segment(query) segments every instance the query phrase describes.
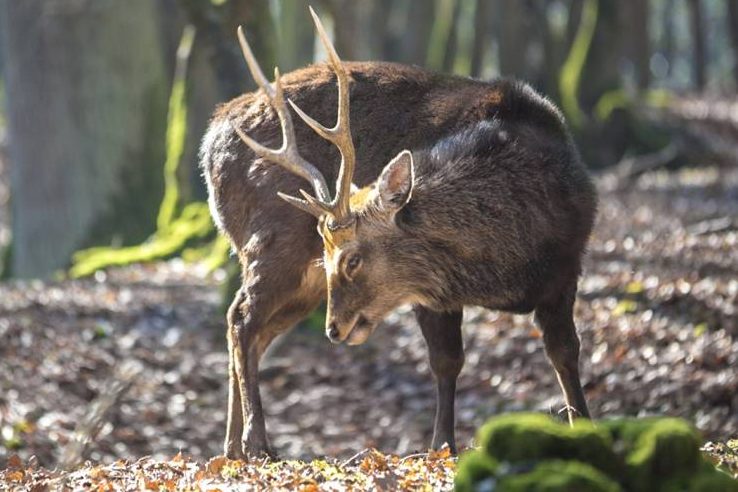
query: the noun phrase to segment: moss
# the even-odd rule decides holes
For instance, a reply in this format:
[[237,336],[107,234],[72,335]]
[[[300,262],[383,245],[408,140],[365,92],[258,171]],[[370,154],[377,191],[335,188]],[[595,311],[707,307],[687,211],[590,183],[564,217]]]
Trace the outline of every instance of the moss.
[[121,248],[98,247],[80,251],[73,256],[73,265],[69,273],[71,277],[76,278],[87,276],[102,268],[113,266],[127,265],[133,263],[150,261],[170,257],[181,251],[192,241],[208,239],[215,231],[209,213],[207,205],[203,203],[192,203],[185,207],[181,216],[163,231],[159,231],[147,242],[141,245]]
[[494,460],[482,450],[475,450],[465,453],[460,459],[458,465],[458,470],[455,479],[455,491],[462,492],[485,489],[481,482],[488,482],[492,490],[496,482],[495,473],[498,466]]
[[627,418],[620,418],[603,420],[597,424],[599,428],[607,432],[613,441],[616,449],[624,457],[624,453],[632,447],[638,438],[659,419],[655,417],[648,417],[639,419]]
[[581,461],[612,475],[617,475],[621,470],[616,456],[612,449],[612,441],[607,431],[597,428],[588,421],[577,421],[573,427],[556,422],[548,416],[541,414],[510,414],[493,419],[481,428],[478,435],[479,441],[488,453],[500,461],[515,463],[536,461],[548,458]]
[[543,462],[527,473],[516,475],[512,475],[502,478],[497,489],[500,492],[617,492],[622,490],[618,484],[600,471],[589,465],[578,461],[568,461],[553,460]]
[[157,219],[157,228],[161,230],[168,226],[176,216],[180,203],[180,186],[177,175],[184,150],[187,132],[186,76],[187,67],[194,40],[195,31],[193,26],[189,25],[184,29],[177,52],[177,60],[173,85],[169,99],[168,115],[166,135],[166,157],[164,165],[164,194]]
[[559,77],[559,90],[561,98],[561,107],[574,128],[579,128],[584,122],[584,114],[579,104],[579,88],[583,72],[594,34],[597,23],[599,0],[587,0],[583,7],[580,22],[575,39],[565,61],[560,70]]
[[687,490],[690,492],[738,492],[738,480],[733,479],[727,475],[716,470],[712,469],[711,471],[702,472],[692,479]]
[[617,491],[640,492],[738,492],[738,483],[714,468],[700,453],[700,437],[690,424],[683,420],[671,418],[618,419],[601,421],[597,427],[586,421],[578,422],[571,428],[541,414],[510,414],[492,419],[479,430],[478,438],[483,448],[464,455],[460,461],[456,483],[458,490],[493,490],[497,492]]
[[[700,468],[703,461],[699,451],[700,439],[696,432],[684,420],[669,418],[654,421],[647,429],[640,432],[625,460],[629,486],[635,492],[642,491],[647,492],[659,490],[660,484],[669,478],[689,477],[694,475]],[[635,428],[630,428],[629,432],[634,432]]]
[[655,108],[665,108],[673,98],[672,93],[666,90],[660,89],[649,90],[641,93],[637,99],[631,98],[624,89],[618,88],[605,93],[600,97],[595,105],[594,113],[600,122],[608,120],[615,110],[627,110],[638,104],[643,104]]
[[10,240],[6,245],[0,245],[0,281],[9,279],[12,275],[11,269],[12,261],[12,253],[13,249],[12,244],[12,236]]
[[[184,31],[178,51],[175,77],[169,102],[168,123],[166,130],[166,158],[164,168],[164,195],[160,204],[156,231],[145,243],[121,248],[109,247],[95,247],[79,251],[73,255],[73,263],[69,273],[72,278],[84,277],[104,268],[165,259],[183,251],[186,247],[196,244],[201,246],[205,242],[208,254],[204,261],[208,268],[212,270],[228,262],[229,244],[224,238],[214,238],[215,228],[211,220],[207,204],[203,202],[194,202],[182,207],[177,175],[187,135],[186,78],[186,68],[194,37],[194,30],[189,27]],[[125,202],[137,206],[141,200],[130,201],[130,192]],[[118,222],[109,220],[105,222],[117,226]],[[162,179],[149,181],[160,183]],[[146,204],[146,211],[151,208]]]

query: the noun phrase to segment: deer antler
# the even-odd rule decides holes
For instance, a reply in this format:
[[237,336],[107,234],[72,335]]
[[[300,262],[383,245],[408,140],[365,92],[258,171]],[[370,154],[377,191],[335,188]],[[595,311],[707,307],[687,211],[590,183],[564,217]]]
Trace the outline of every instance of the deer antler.
[[344,68],[315,11],[310,6],[310,11],[320,38],[328,54],[330,64],[337,76],[338,92],[338,107],[337,122],[333,128],[326,128],[301,110],[296,104],[288,100],[294,110],[318,135],[336,145],[341,155],[341,164],[336,185],[336,196],[332,201],[324,177],[316,167],[301,157],[298,153],[292,120],[285,103],[279,70],[275,67],[275,80],[273,88],[262,72],[244,35],[241,27],[238,28],[238,37],[245,60],[254,79],[258,85],[267,95],[272,106],[276,110],[281,123],[283,138],[282,146],[275,150],[263,146],[249,137],[236,125],[232,125],[242,141],[252,149],[258,156],[276,163],[292,173],[302,177],[311,183],[315,192],[315,197],[300,189],[302,199],[279,193],[280,197],[294,206],[319,218],[327,214],[332,218],[334,227],[341,225],[351,217],[349,203],[352,182],[355,166],[355,150],[350,132],[349,111],[349,82],[348,75]]
[[289,100],[290,105],[303,120],[317,133],[322,137],[332,142],[339,149],[341,156],[341,164],[336,185],[336,195],[331,205],[334,210],[334,217],[337,222],[350,216],[349,202],[351,189],[351,185],[355,168],[355,151],[350,130],[349,107],[349,81],[347,73],[333,45],[327,35],[318,16],[313,9],[309,7],[318,35],[328,54],[330,64],[337,76],[338,92],[338,102],[337,121],[333,128],[326,128],[302,111],[293,101]]

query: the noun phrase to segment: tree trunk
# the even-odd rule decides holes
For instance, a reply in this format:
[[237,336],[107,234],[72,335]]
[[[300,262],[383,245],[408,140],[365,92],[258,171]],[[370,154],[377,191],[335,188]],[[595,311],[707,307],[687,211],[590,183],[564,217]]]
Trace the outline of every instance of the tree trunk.
[[476,0],[474,24],[474,35],[472,49],[470,75],[473,77],[480,77],[482,73],[485,53],[488,46],[488,41],[490,37],[489,28],[489,4],[488,0]]
[[663,12],[663,50],[662,48],[663,55],[668,64],[667,76],[673,74],[673,68],[675,61],[675,57],[674,8],[675,0],[666,0]]
[[737,91],[738,89],[738,0],[727,0],[729,29],[729,33],[732,47],[733,63],[733,72]]
[[390,25],[391,19],[396,13],[391,0],[377,0],[374,2],[365,4],[370,7],[364,16],[370,20],[363,23],[369,28],[363,31],[363,35],[366,45],[369,49],[368,58],[375,60],[388,60],[396,52],[397,39],[395,39],[390,30]]
[[567,54],[575,38],[578,28],[580,19],[582,14],[583,4],[583,0],[568,0],[568,6],[567,23],[566,23],[564,52]]
[[528,38],[526,33],[525,4],[519,0],[498,0],[498,6],[499,18],[497,24],[499,66],[500,74],[504,76],[516,76],[522,78],[527,78],[527,72],[526,67],[528,47]]
[[48,1],[40,0],[22,0],[5,2],[4,27],[8,107],[9,155],[11,164],[13,232],[12,274],[24,277],[43,276],[65,266],[73,252],[82,247],[116,238],[125,242],[140,241],[152,231],[162,191],[161,165],[163,161],[167,90],[157,26],[155,3],[145,0]]
[[277,58],[277,38],[274,23],[272,19],[269,0],[230,0],[227,5],[230,11],[223,18],[223,25],[227,39],[230,34],[235,41],[235,34],[238,27],[242,26],[248,35],[249,42],[266,73],[272,74]]
[[[198,164],[199,145],[215,106],[257,87],[248,71],[237,42],[236,27],[243,24],[248,39],[266,75],[270,77],[277,60],[277,36],[267,0],[231,0],[221,5],[199,0],[176,0],[184,12],[182,25],[189,23],[195,26],[197,34],[191,57],[187,84],[188,124],[188,135],[180,171],[185,185],[181,191],[181,198],[185,201],[192,199],[206,199],[206,192]],[[280,18],[282,29],[293,48],[284,51],[279,60],[283,73],[312,61],[313,29],[306,4],[303,0],[293,0]],[[182,30],[175,26],[175,35],[171,36],[175,50]],[[171,0],[159,4],[161,9],[170,8],[168,14],[172,16]],[[170,47],[169,58],[165,62],[173,64],[174,54]]]
[[[356,60],[360,58],[361,42],[359,15],[360,3],[353,0],[323,0],[321,3],[325,12],[317,11],[318,15],[322,18],[325,24],[325,13],[329,13],[333,26],[333,42],[337,52],[342,60]],[[327,30],[329,26],[325,26]]]
[[617,2],[599,1],[596,27],[585,65],[583,69],[580,101],[585,112],[589,113],[603,94],[621,87],[621,82],[619,68],[621,64],[624,38],[629,31],[623,25]]
[[540,46],[540,50],[543,59],[537,65],[535,72],[536,78],[531,80],[547,95],[554,98],[558,93],[559,70],[564,61],[566,44],[565,33],[556,34],[551,27],[550,21],[549,2],[543,0],[529,1],[529,14],[535,34],[536,41]]
[[283,73],[305,66],[313,61],[314,49],[314,27],[308,8],[310,2],[306,0],[294,0],[281,3],[280,28],[279,59],[279,66]]
[[406,10],[406,16],[404,24],[404,30],[401,36],[402,41],[402,45],[400,49],[400,61],[423,66],[427,61],[433,26],[436,9],[436,2],[431,0],[409,0]]
[[690,29],[692,39],[693,53],[693,80],[696,88],[700,91],[704,90],[706,83],[706,52],[702,5],[700,0],[688,0]]
[[442,67],[444,72],[449,72],[453,71],[454,64],[457,52],[458,44],[458,27],[462,0],[454,0],[450,27],[444,52]]
[[627,54],[634,66],[636,86],[641,90],[647,89],[650,84],[650,59],[651,53],[649,37],[649,2],[641,0],[627,0],[623,5],[623,11],[626,17],[622,20],[623,26],[630,34],[625,37],[625,41]]

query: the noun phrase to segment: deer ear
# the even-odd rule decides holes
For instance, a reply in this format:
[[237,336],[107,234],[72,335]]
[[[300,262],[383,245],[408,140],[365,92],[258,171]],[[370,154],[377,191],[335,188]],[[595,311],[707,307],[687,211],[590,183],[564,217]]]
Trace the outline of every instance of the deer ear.
[[384,209],[391,210],[397,210],[403,207],[411,198],[414,178],[414,169],[413,158],[411,152],[407,150],[403,150],[391,161],[386,165],[379,177],[377,183],[377,188],[381,205]]

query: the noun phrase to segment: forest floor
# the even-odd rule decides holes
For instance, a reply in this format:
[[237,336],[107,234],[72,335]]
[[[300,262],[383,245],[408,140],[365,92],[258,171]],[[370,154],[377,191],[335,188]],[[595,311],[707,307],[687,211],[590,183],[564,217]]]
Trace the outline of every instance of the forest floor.
[[[237,480],[285,488],[334,489],[342,484],[386,489],[430,483],[437,488],[451,487],[455,460],[444,453],[423,455],[431,436],[434,405],[434,387],[421,334],[407,308],[392,314],[363,347],[332,346],[318,330],[303,326],[289,333],[265,359],[260,380],[271,442],[285,462],[245,464],[212,457],[221,454],[225,427],[227,355],[219,286],[223,272],[208,276],[199,266],[173,261],[116,269],[87,280],[12,282],[0,284],[0,466],[0,486],[69,486],[188,487],[217,488]],[[737,469],[738,399],[738,170],[735,166],[648,172],[624,186],[613,176],[599,176],[600,211],[580,286],[575,316],[582,339],[581,376],[595,418],[623,415],[672,415],[686,418],[702,431],[708,450]],[[458,385],[457,434],[460,445],[472,445],[475,430],[491,415],[528,409],[556,414],[562,407],[561,394],[532,317],[471,309],[465,312],[464,338],[467,357]],[[90,461],[76,472],[54,471],[54,467],[81,459]]]

